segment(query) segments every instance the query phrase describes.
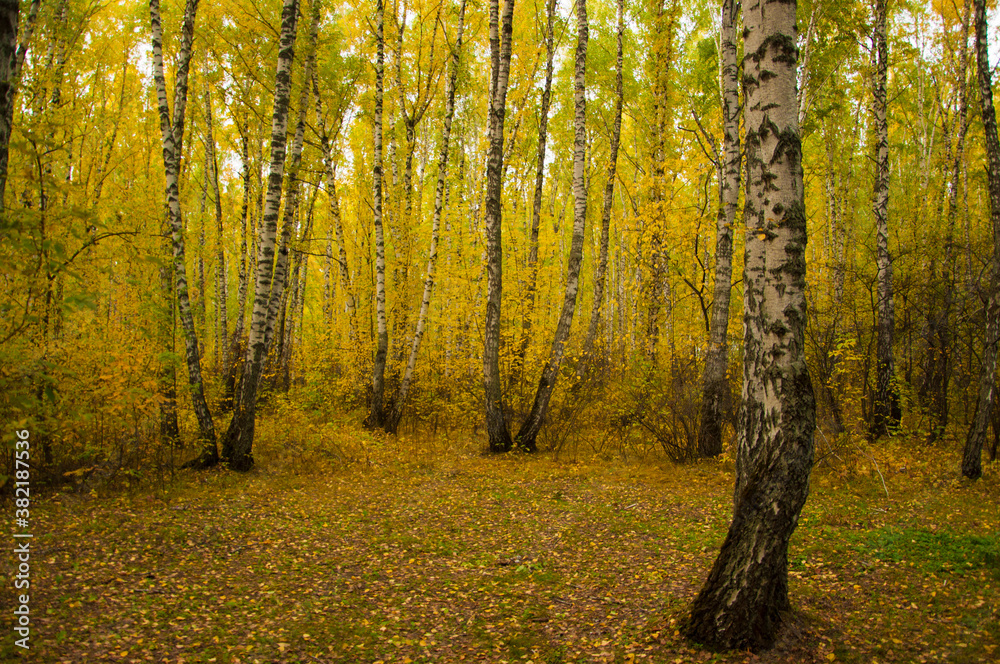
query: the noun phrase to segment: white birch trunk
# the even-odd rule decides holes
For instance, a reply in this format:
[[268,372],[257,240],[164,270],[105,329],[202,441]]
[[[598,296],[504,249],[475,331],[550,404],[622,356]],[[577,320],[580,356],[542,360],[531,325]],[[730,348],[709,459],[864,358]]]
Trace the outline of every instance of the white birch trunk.
[[275,83],[274,107],[272,117],[270,165],[262,221],[263,227],[258,244],[254,302],[244,367],[237,390],[233,416],[223,445],[222,456],[234,470],[247,471],[253,466],[252,448],[254,432],[257,390],[267,349],[266,338],[269,299],[275,263],[274,258],[286,152],[288,113],[291,89],[291,75],[297,24],[298,0],[284,0]]

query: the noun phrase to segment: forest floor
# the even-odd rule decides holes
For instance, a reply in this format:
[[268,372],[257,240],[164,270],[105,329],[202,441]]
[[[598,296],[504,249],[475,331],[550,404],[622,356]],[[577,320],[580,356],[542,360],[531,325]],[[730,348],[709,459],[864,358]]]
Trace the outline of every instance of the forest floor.
[[[259,427],[258,465],[246,476],[222,470],[182,472],[163,485],[89,495],[62,491],[32,500],[31,661],[46,662],[780,662],[1000,662],[1000,468],[994,463],[980,482],[968,483],[957,476],[958,452],[897,442],[824,458],[813,472],[811,493],[788,553],[791,611],[775,648],[767,653],[711,653],[682,640],[677,629],[716,555],[731,517],[732,464],[718,461],[678,466],[662,460],[623,460],[619,454],[483,458],[471,436],[381,439],[344,427],[337,446],[313,450],[284,436],[279,448],[277,428]],[[12,641],[13,613],[6,607],[0,617],[0,659],[18,659]],[[13,606],[11,555],[2,560],[3,607]]]

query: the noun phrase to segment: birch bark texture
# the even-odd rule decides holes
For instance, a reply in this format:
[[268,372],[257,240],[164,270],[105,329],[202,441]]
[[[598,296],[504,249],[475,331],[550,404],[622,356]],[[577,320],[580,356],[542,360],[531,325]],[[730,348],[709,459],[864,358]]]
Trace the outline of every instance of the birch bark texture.
[[711,319],[709,326],[709,341],[703,377],[702,400],[698,438],[698,455],[704,457],[711,457],[722,453],[722,421],[730,398],[728,381],[726,377],[728,365],[728,327],[731,296],[733,229],[739,201],[741,158],[740,134],[739,73],[736,24],[739,7],[737,0],[723,0],[721,20],[721,49],[722,53],[721,84],[722,92],[723,146],[719,208],[717,215],[716,260]]
[[562,308],[557,324],[548,360],[542,370],[532,407],[515,438],[515,445],[532,453],[537,449],[536,439],[540,431],[557,381],[566,343],[569,339],[579,286],[579,275],[582,262],[587,204],[587,193],[584,179],[586,148],[586,56],[589,37],[589,31],[586,0],[576,0],[578,37],[575,58],[574,85],[574,152],[573,169],[574,223],[567,265],[567,280]]
[[744,81],[746,92],[747,193],[744,214],[746,229],[744,319],[744,358],[743,405],[739,421],[734,516],[717,560],[694,603],[684,630],[689,639],[715,648],[763,650],[772,645],[781,622],[781,612],[789,608],[787,578],[787,547],[808,493],[808,481],[813,459],[813,434],[815,427],[815,403],[805,358],[804,331],[806,322],[805,279],[806,225],[796,96],[796,3],[779,0],[752,0],[744,9]]
[[1000,342],[1000,146],[992,90],[992,71],[989,64],[988,53],[989,47],[985,0],[974,0],[977,66],[982,122],[985,134],[990,215],[994,242],[986,317],[985,341],[980,369],[976,410],[968,432],[963,455],[962,474],[971,479],[978,479],[982,474],[981,454],[991,414],[994,408],[998,346]]
[[490,0],[489,30],[491,55],[491,97],[488,126],[489,144],[487,159],[485,218],[487,273],[487,298],[484,328],[484,348],[483,353],[485,405],[485,419],[490,451],[494,453],[509,452],[513,446],[505,415],[499,366],[501,301],[502,297],[502,240],[501,225],[502,209],[501,198],[503,163],[503,134],[510,67],[514,0],[505,0],[502,21],[499,15],[499,0]]
[[205,397],[198,338],[194,324],[187,284],[183,220],[180,204],[179,179],[190,66],[198,0],[187,0],[182,26],[181,41],[175,78],[173,118],[171,114],[164,74],[162,46],[162,27],[159,0],[150,0],[154,83],[156,87],[158,112],[160,123],[165,184],[164,192],[166,213],[170,225],[174,275],[178,311],[185,339],[186,358],[194,412],[199,426],[199,439],[202,449],[196,465],[212,465],[218,461],[218,451],[214,424]]
[[887,105],[887,75],[888,61],[886,0],[875,0],[873,101],[872,108],[875,132],[876,172],[872,201],[873,213],[876,221],[877,267],[876,378],[870,435],[875,438],[886,435],[898,427],[901,415],[898,390],[895,381],[895,368],[893,351],[895,316],[893,293],[893,271],[892,258],[889,248],[888,215],[889,191],[889,159]]
[[460,62],[466,7],[466,0],[461,0],[455,44],[452,53],[452,65],[446,85],[446,106],[442,132],[430,243],[422,299],[411,347],[403,377],[385,424],[385,430],[389,433],[396,433],[403,411],[415,368],[421,342],[424,332],[436,275],[438,241],[442,215],[445,203],[445,191],[448,169],[450,139],[455,109],[456,88]]
[[275,92],[272,116],[270,163],[257,257],[254,298],[246,356],[236,395],[233,415],[223,444],[222,457],[233,470],[246,471],[253,467],[252,450],[255,420],[257,391],[267,349],[266,336],[269,302],[275,265],[275,252],[278,220],[282,191],[287,139],[288,111],[291,93],[291,75],[297,27],[298,0],[284,0],[275,79]]
[[373,222],[375,234],[375,255],[377,342],[374,360],[368,414],[364,422],[365,426],[371,428],[383,428],[386,416],[384,399],[385,385],[384,375],[388,350],[388,333],[386,321],[385,282],[385,252],[383,218],[383,193],[382,189],[383,169],[383,129],[382,125],[384,84],[384,0],[376,0],[376,38],[377,46],[374,121],[373,174]]

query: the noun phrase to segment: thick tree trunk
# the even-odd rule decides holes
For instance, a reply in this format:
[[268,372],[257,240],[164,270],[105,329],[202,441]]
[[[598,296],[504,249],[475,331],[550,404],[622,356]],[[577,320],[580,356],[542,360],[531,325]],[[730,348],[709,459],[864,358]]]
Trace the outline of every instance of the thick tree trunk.
[[487,300],[484,327],[484,345],[483,356],[484,370],[485,416],[490,452],[497,453],[510,451],[513,445],[504,411],[501,379],[499,368],[500,333],[502,290],[502,238],[501,227],[502,205],[501,200],[503,161],[503,134],[510,65],[514,0],[505,0],[502,23],[499,16],[499,0],[490,0],[491,93],[488,134],[490,142],[487,160],[485,215],[487,279]]
[[694,603],[684,631],[691,640],[716,648],[761,650],[772,646],[784,610],[789,609],[787,578],[787,547],[806,499],[813,452],[815,405],[805,357],[804,330],[806,321],[805,282],[806,227],[800,145],[796,108],[796,4],[772,0],[752,0],[744,10],[744,81],[746,88],[747,193],[744,218],[746,223],[743,405],[739,424],[734,515],[725,541],[707,580]]
[[385,385],[385,369],[388,350],[388,335],[385,306],[385,247],[384,243],[382,185],[383,174],[382,153],[383,78],[384,74],[384,7],[383,0],[376,0],[376,37],[377,49],[374,121],[373,176],[373,221],[375,233],[375,248],[377,344],[373,367],[372,382],[368,414],[364,422],[365,427],[374,428],[383,428],[386,418],[386,409],[384,401]]
[[739,127],[739,68],[737,58],[736,30],[738,7],[737,0],[724,0],[722,4],[721,33],[722,65],[722,109],[724,133],[719,208],[717,216],[716,263],[712,310],[703,381],[703,391],[698,438],[698,454],[706,458],[722,453],[722,425],[725,412],[731,399],[727,377],[728,361],[728,329],[732,271],[733,229],[739,198],[741,161]]
[[587,194],[584,179],[586,148],[586,103],[585,92],[586,56],[589,34],[586,0],[577,0],[578,38],[575,61],[574,92],[574,128],[575,134],[573,171],[574,225],[567,267],[567,280],[563,304],[548,360],[542,372],[531,410],[514,439],[519,448],[532,452],[537,449],[536,439],[541,429],[558,376],[567,341],[569,337],[579,288],[579,274],[582,261],[587,201]]
[[[985,0],[975,0],[975,30],[978,77],[982,119],[985,137],[989,199],[994,244],[991,268],[991,281],[986,316],[986,334],[980,370],[976,410],[967,436],[962,463],[962,474],[972,479],[977,479],[982,475],[981,454],[992,412],[995,408],[995,393],[998,347],[1000,343],[1000,142],[998,138],[995,108],[993,104],[991,73],[988,58],[988,36]],[[998,419],[993,419],[994,435],[1000,440],[1000,431],[996,431]]]
[[523,318],[520,343],[515,360],[513,385],[519,384],[523,371],[524,360],[531,337],[532,320],[534,313],[538,272],[539,238],[548,124],[554,68],[554,24],[556,0],[546,0],[546,35],[545,40],[547,56],[546,65],[546,75],[539,113],[538,147],[536,161],[536,169],[528,256],[526,268],[528,275],[526,294],[525,312]]
[[876,149],[876,174],[872,202],[876,222],[877,264],[877,301],[876,380],[870,434],[874,439],[886,435],[898,427],[901,415],[898,388],[895,382],[894,353],[893,349],[894,333],[893,267],[889,244],[888,217],[889,187],[889,159],[887,105],[887,80],[888,54],[886,24],[886,0],[875,0],[874,60],[873,109]]
[[291,89],[291,75],[297,24],[298,0],[284,0],[275,83],[275,93],[272,120],[270,168],[268,179],[266,200],[262,217],[263,228],[258,244],[256,278],[251,325],[243,371],[236,392],[237,397],[232,418],[223,445],[222,456],[234,470],[248,471],[253,465],[252,450],[254,431],[257,391],[264,361],[267,353],[266,336],[270,295],[275,262],[274,258],[286,152],[288,113]]
[[614,199],[614,182],[616,177],[617,161],[620,142],[623,105],[623,60],[624,0],[618,0],[617,7],[618,16],[617,27],[616,94],[615,115],[609,149],[609,160],[603,198],[599,257],[595,271],[592,310],[577,372],[577,379],[582,381],[594,360],[594,345],[601,316],[605,291],[610,237],[610,223]]
[[391,434],[396,432],[402,415],[412,378],[425,326],[435,279],[440,222],[445,202],[445,189],[447,177],[450,137],[455,108],[456,87],[461,53],[466,5],[466,0],[461,0],[456,39],[452,54],[452,67],[447,84],[446,93],[446,107],[441,142],[441,150],[438,168],[438,178],[435,191],[435,200],[428,260],[421,306],[405,371],[398,392],[386,421],[384,429]]
[[201,466],[214,465],[219,458],[214,424],[205,398],[199,347],[188,293],[183,226],[179,195],[179,176],[187,95],[188,74],[191,60],[195,18],[198,0],[188,0],[185,8],[174,95],[174,112],[171,118],[163,67],[161,22],[159,0],[150,0],[150,12],[152,31],[153,72],[157,93],[163,152],[167,216],[170,221],[178,311],[185,337],[187,364],[194,411],[199,424],[201,452],[195,463]]

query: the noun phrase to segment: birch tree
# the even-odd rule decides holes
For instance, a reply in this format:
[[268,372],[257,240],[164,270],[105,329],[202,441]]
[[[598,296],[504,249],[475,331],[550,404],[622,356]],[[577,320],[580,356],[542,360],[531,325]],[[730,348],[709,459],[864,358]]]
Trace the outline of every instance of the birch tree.
[[[445,202],[445,191],[448,169],[450,137],[455,110],[456,88],[460,62],[466,6],[466,0],[461,0],[456,38],[452,53],[452,66],[446,86],[445,113],[442,131],[441,142],[429,252],[422,299],[407,363],[401,383],[385,425],[385,430],[390,433],[396,432],[405,405],[425,327],[435,281],[438,252],[439,231]],[[412,153],[408,158],[408,168],[412,157]]]
[[165,176],[165,192],[166,212],[171,231],[174,277],[178,310],[185,339],[186,356],[193,406],[199,427],[202,450],[196,463],[200,465],[212,465],[218,461],[218,450],[213,420],[206,401],[202,377],[199,345],[189,298],[186,271],[184,231],[180,201],[179,182],[189,73],[198,0],[187,0],[183,21],[181,42],[175,79],[173,118],[170,111],[164,74],[162,47],[162,30],[159,0],[150,0],[150,13],[152,33],[153,74],[157,95],[161,134],[163,164]]
[[[567,268],[567,280],[563,304],[549,356],[541,374],[532,407],[515,438],[515,445],[528,451],[537,450],[536,439],[542,425],[557,379],[572,323],[579,286],[580,267],[582,262],[587,200],[584,176],[586,149],[586,103],[585,92],[586,56],[589,34],[586,0],[576,0],[578,36],[575,59],[574,86],[574,152],[573,171],[574,223]],[[604,252],[606,263],[606,246]]]
[[743,408],[739,419],[734,515],[726,538],[706,582],[695,600],[684,631],[691,640],[716,648],[760,650],[772,646],[783,612],[789,608],[787,577],[787,548],[807,495],[812,460],[815,405],[804,352],[806,223],[796,98],[796,3],[777,0],[753,0],[744,8],[744,77],[746,100],[747,193],[744,214],[746,229],[745,267]]
[[490,107],[488,125],[489,147],[487,157],[485,216],[487,275],[487,300],[483,334],[484,340],[483,361],[484,367],[485,417],[490,451],[494,453],[510,451],[513,446],[504,411],[499,363],[502,286],[502,244],[501,221],[502,212],[501,193],[502,188],[504,125],[511,55],[512,27],[514,0],[505,0],[502,23],[499,10],[499,0],[490,0],[489,32],[491,61]]
[[976,408],[967,436],[963,455],[962,474],[971,479],[978,479],[982,474],[981,454],[992,410],[994,409],[998,345],[1000,345],[1000,146],[992,90],[992,71],[989,64],[989,47],[985,0],[974,0],[975,12],[975,40],[982,123],[985,135],[985,142],[990,216],[993,239],[993,252],[990,267],[988,298],[986,309],[985,343],[982,354],[978,384]]
[[870,433],[875,438],[885,435],[898,426],[901,417],[898,389],[895,383],[895,364],[893,351],[895,316],[893,293],[893,262],[889,247],[888,214],[889,192],[889,159],[887,105],[887,82],[888,52],[886,26],[887,0],[875,0],[875,17],[873,59],[874,69],[872,110],[875,130],[876,174],[872,200],[873,211],[876,223],[877,263],[876,381]]
[[[210,88],[206,85],[205,98],[206,128],[206,143],[207,161],[213,193],[216,228],[216,282],[215,307],[217,331],[216,336],[216,359],[221,364],[221,375],[227,375],[229,371],[228,334],[228,313],[227,308],[228,294],[226,264],[224,248],[224,232],[222,203],[215,143],[212,105]],[[218,363],[215,368],[220,368]]]
[[373,221],[375,236],[375,255],[377,343],[373,367],[369,411],[364,423],[368,428],[383,428],[386,420],[386,410],[384,401],[385,383],[385,369],[388,350],[388,333],[386,321],[385,286],[385,252],[383,218],[383,166],[382,162],[383,142],[382,130],[384,59],[384,0],[376,0],[376,42],[377,46],[374,121],[373,174]]
[[520,345],[515,360],[515,382],[520,382],[524,359],[531,337],[532,318],[534,313],[538,274],[539,240],[544,178],[544,172],[552,83],[554,72],[554,25],[556,0],[546,0],[546,28],[545,43],[547,56],[545,81],[540,102],[537,157],[530,233],[528,238],[529,250],[526,268],[528,275],[525,311],[522,325]]
[[722,420],[729,397],[729,387],[727,379],[728,357],[728,329],[732,270],[733,230],[739,199],[741,158],[739,128],[739,68],[737,56],[736,28],[739,3],[735,0],[723,0],[721,22],[721,82],[722,94],[723,142],[717,221],[715,277],[708,346],[703,377],[702,398],[698,436],[698,452],[700,456],[714,456],[722,453]]
[[603,196],[599,257],[595,270],[593,304],[587,331],[581,353],[581,361],[577,371],[578,378],[583,378],[593,361],[593,350],[602,311],[606,283],[610,235],[610,223],[614,199],[614,184],[616,176],[618,155],[620,145],[623,102],[623,60],[624,0],[617,0],[617,27],[616,38],[617,48],[616,71],[616,90],[615,113],[609,149],[609,159]]
[[291,74],[297,27],[298,0],[284,0],[283,5],[276,72],[271,137],[270,166],[258,248],[253,310],[244,368],[237,388],[233,414],[223,444],[222,457],[234,470],[247,471],[253,466],[252,450],[258,385],[267,351],[266,336],[270,295],[274,273],[278,215],[281,201],[287,139],[288,111],[291,93]]

